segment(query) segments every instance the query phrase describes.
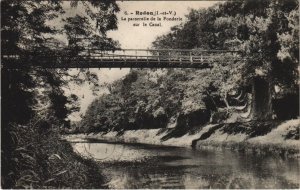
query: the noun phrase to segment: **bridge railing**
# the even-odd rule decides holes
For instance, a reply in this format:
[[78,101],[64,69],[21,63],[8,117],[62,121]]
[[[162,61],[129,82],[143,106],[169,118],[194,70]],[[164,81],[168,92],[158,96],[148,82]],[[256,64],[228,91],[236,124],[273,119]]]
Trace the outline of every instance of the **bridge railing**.
[[[12,55],[2,54],[2,58],[5,62],[10,61],[11,65],[21,66],[27,64],[32,64],[32,65],[55,68],[62,67],[115,67],[151,67],[149,66],[158,67],[199,67],[210,64],[213,62],[224,61],[229,57],[229,61],[241,59],[238,51],[216,50],[203,50],[195,49],[191,50],[181,49],[122,49],[106,50],[94,48],[90,49],[86,49],[65,49],[62,51],[48,53],[42,52],[36,52],[32,54],[28,54]],[[19,65],[14,64],[19,60],[23,62]]]
[[196,50],[176,49],[129,49],[115,50],[111,50],[91,49],[87,49],[79,53],[80,56],[98,59],[107,59],[118,60],[116,59],[128,60],[126,59],[132,60],[136,59],[137,60],[141,59],[142,60],[146,59],[153,60],[168,60],[172,61],[173,60],[180,61],[180,59],[185,60],[191,61],[193,60],[197,61],[198,60],[202,61],[213,56],[216,57],[222,57],[226,54],[232,56],[236,55],[238,57],[237,53],[240,53],[237,51],[213,50],[200,50],[194,49]]

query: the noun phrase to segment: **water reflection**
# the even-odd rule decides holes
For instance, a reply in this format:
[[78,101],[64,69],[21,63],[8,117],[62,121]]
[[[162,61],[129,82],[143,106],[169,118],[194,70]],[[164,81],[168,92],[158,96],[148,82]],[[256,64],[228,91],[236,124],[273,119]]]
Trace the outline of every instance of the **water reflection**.
[[108,178],[108,184],[110,188],[125,188],[129,189],[136,188],[299,188],[299,160],[295,159],[289,159],[283,160],[279,158],[270,157],[260,157],[252,155],[235,153],[227,150],[221,151],[204,150],[200,151],[195,151],[183,148],[147,146],[99,143],[75,143],[73,148],[84,156],[89,156],[94,158],[103,164],[103,174]]
[[97,143],[77,143],[73,145],[76,151],[84,156],[89,157],[101,162],[116,161],[140,161],[145,158],[149,156],[151,152],[146,150],[140,149],[141,150],[135,149],[133,149],[124,145],[117,144]]

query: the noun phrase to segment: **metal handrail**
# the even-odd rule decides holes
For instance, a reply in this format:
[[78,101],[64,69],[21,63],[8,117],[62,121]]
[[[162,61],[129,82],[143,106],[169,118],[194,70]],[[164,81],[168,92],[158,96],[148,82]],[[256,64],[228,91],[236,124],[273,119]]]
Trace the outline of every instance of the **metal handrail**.
[[54,68],[66,67],[67,68],[82,67],[86,68],[115,67],[170,67],[185,67],[190,68],[194,67],[201,68],[208,68],[213,66],[212,62],[217,62],[224,61],[228,62],[242,60],[243,58],[242,54],[238,53],[242,51],[214,50],[184,49],[120,49],[106,50],[94,48],[89,49],[69,49],[74,51],[69,52],[68,49],[63,49],[66,51],[57,51],[49,53],[45,52],[32,52],[17,54],[19,53],[11,54],[2,54],[1,56],[2,60],[2,67],[4,62],[6,67],[20,67],[28,65],[23,63],[29,62],[28,66],[32,65]]
[[[165,52],[169,52],[167,51],[174,52],[213,52],[211,53],[215,52],[234,53],[240,53],[243,51],[231,50],[210,50],[192,49],[109,49],[91,48],[86,48],[82,50],[92,50],[109,51],[113,51],[111,52],[118,51],[133,51],[156,52],[160,51]],[[66,50],[71,50],[73,49],[66,48]]]

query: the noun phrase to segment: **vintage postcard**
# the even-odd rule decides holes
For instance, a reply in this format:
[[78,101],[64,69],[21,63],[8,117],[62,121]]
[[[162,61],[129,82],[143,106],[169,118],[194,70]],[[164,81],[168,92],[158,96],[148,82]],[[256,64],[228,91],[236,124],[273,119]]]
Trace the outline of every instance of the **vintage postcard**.
[[7,189],[168,189],[300,189],[299,140],[299,0],[209,0],[178,1],[85,0],[1,0],[1,188]]

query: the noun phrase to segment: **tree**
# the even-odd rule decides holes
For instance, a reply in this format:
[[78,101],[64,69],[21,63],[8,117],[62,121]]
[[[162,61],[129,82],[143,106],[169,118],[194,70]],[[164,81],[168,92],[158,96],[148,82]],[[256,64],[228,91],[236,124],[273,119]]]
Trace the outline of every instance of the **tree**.
[[[269,1],[246,0],[248,1],[239,1],[220,3],[208,9],[192,10],[188,16],[187,22],[171,29],[171,32],[158,38],[153,42],[153,46],[157,48],[189,48],[213,50],[217,49],[238,50],[242,50],[242,56],[246,58],[246,61],[242,61],[227,63],[217,63],[223,66],[214,65],[214,74],[221,76],[212,83],[219,84],[216,89],[220,89],[220,94],[226,101],[227,94],[231,91],[239,91],[239,89],[247,89],[252,86],[253,103],[252,106],[253,119],[263,120],[272,118],[273,113],[272,104],[273,99],[280,95],[298,91],[297,78],[298,76],[297,67],[299,60],[299,40],[296,34],[298,32],[299,22],[297,8],[299,3],[295,0],[281,1],[277,0]],[[274,91],[274,85],[281,89],[280,94]]]
[[[80,71],[79,76],[71,74],[65,69],[48,69],[38,68],[10,69],[6,68],[6,63],[3,59],[1,73],[1,94],[2,100],[1,125],[2,132],[1,137],[1,157],[3,161],[1,186],[5,188],[13,188],[16,182],[15,175],[11,174],[18,161],[12,159],[12,155],[17,145],[19,139],[15,131],[12,131],[11,127],[12,123],[33,126],[27,123],[35,117],[39,120],[48,121],[55,126],[65,122],[67,116],[70,112],[78,109],[76,105],[76,97],[73,95],[66,97],[62,88],[70,81],[82,82],[86,79],[96,84],[97,77],[92,73],[85,70]],[[117,28],[115,12],[119,11],[117,4],[113,1],[103,1],[99,2],[93,0],[81,2],[75,1],[65,2],[54,0],[45,1],[37,0],[28,1],[4,0],[1,3],[1,54],[7,56],[14,56],[20,58],[23,64],[31,65],[33,61],[41,61],[36,59],[37,55],[64,54],[65,52],[60,50],[66,47],[63,43],[57,42],[54,36],[60,32],[66,34],[66,30],[61,31],[49,23],[52,19],[61,19],[60,15],[64,14],[63,3],[69,3],[73,6],[83,3],[85,8],[84,10],[95,23],[95,27],[101,32],[100,38],[104,41],[114,42],[113,40],[106,38],[106,31]],[[86,25],[87,29],[93,26]],[[60,48],[55,45],[60,43]]]
[[[45,40],[43,34],[56,32],[55,30],[45,24],[46,20],[55,18],[57,14],[62,12],[60,4],[55,2],[45,2],[40,4],[38,1],[27,2],[11,1],[2,1],[1,4],[3,17],[1,17],[2,25],[1,30],[2,54],[14,55],[17,54],[25,54],[29,51],[36,51],[39,49],[47,49],[44,45]],[[39,71],[35,71],[28,69],[20,70],[6,69],[5,66],[2,70],[2,101],[5,103],[2,108],[7,111],[1,113],[3,117],[2,124],[10,122],[26,123],[34,115],[33,111],[30,107],[36,102],[32,99],[35,94],[34,87],[36,87],[34,80],[37,76]]]
[[[89,17],[77,15],[75,17],[64,20],[66,23],[61,31],[57,29],[58,27],[48,24],[48,20],[59,19],[64,12],[62,6],[62,2],[56,1],[37,1],[5,1],[1,2],[3,15],[2,20],[2,53],[8,55],[13,55],[18,54],[35,56],[37,54],[54,54],[60,50],[54,48],[58,48],[50,44],[56,41],[53,36],[59,32],[66,34],[70,40],[79,36],[88,38],[92,36],[94,40],[93,43],[101,43],[101,40],[110,43],[110,47],[114,47],[117,43],[106,37],[106,31],[116,28],[116,18],[115,14],[119,9],[115,2],[104,2],[86,1],[82,2],[72,1],[69,3],[74,7],[82,3],[88,16]],[[30,101],[33,97],[35,92],[34,87],[44,88],[48,85],[52,86],[53,91],[48,93],[53,97],[63,95],[63,91],[59,90],[63,85],[67,85],[65,78],[67,77],[69,81],[75,81],[79,84],[86,80],[90,81],[97,86],[97,76],[86,70],[80,70],[79,75],[70,75],[67,69],[53,70],[40,69],[30,70],[9,70],[4,68],[2,78],[2,89],[4,101],[6,103],[4,108],[13,112],[6,112],[5,119],[19,112],[17,111],[28,113],[28,118],[24,122],[28,121],[33,114],[30,110],[30,105],[34,104],[34,100]],[[14,94],[17,96],[22,94],[22,98],[17,99],[24,102],[16,105],[14,100],[9,97],[15,97]],[[24,105],[24,109],[29,108],[26,110],[21,110],[17,108],[21,105]],[[21,78],[13,84],[15,78]],[[93,31],[93,28],[98,29],[98,33]],[[21,115],[15,116],[15,121],[20,122],[16,119]],[[34,79],[40,83],[33,83]],[[95,25],[89,21],[94,21]],[[8,121],[14,121],[9,118]],[[15,110],[10,109],[15,107]]]

